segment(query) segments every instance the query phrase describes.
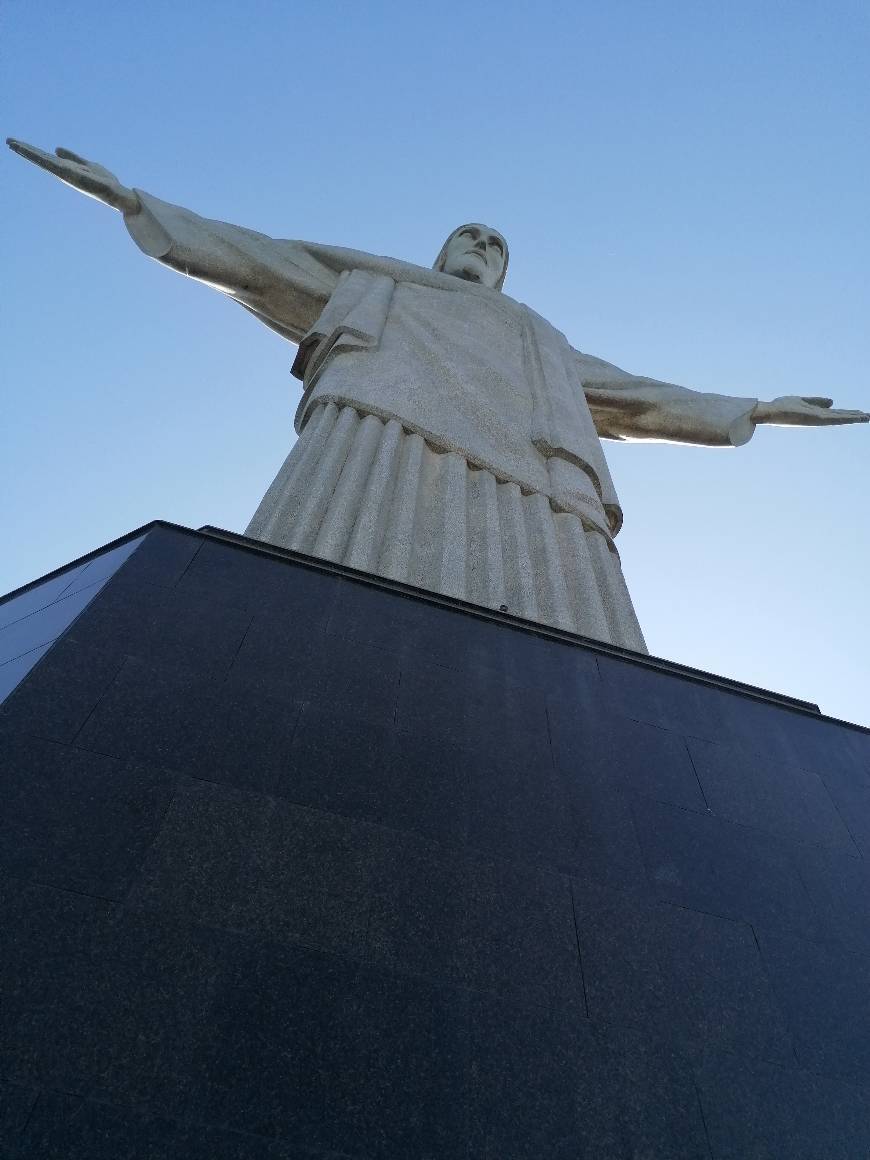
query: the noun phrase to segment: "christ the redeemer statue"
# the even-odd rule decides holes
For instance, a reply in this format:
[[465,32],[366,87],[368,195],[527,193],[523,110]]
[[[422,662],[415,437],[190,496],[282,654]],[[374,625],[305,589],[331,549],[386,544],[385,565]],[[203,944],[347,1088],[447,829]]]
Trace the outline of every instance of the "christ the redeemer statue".
[[646,651],[613,542],[623,517],[599,440],[653,440],[735,447],[748,441],[759,423],[821,425],[868,421],[863,412],[832,409],[829,398],[784,397],[768,402],[700,392],[632,374],[577,350],[547,321],[501,292],[509,259],[505,237],[483,224],[466,224],[449,235],[432,268],[343,248],[281,239],[205,218],[122,185],[111,172],[62,148],[51,154],[10,139],[11,149],[78,189],[121,211],[130,235],[147,255],[232,297],[299,348],[292,371],[304,384],[295,422],[299,437],[246,529],[251,537],[636,650]]

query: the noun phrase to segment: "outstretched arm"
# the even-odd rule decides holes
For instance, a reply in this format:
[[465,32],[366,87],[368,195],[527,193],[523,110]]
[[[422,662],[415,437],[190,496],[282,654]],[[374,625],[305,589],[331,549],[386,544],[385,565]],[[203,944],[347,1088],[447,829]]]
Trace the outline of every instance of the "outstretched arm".
[[673,384],[631,374],[596,357],[575,352],[577,369],[599,436],[610,439],[660,441],[712,446],[739,446],[751,439],[757,424],[790,425],[830,425],[869,421],[870,416],[861,411],[832,409],[831,400],[817,397],[781,397],[768,402],[695,391]]
[[10,138],[7,142],[12,150],[82,192],[122,212],[126,227],[142,251],[181,273],[216,288],[239,302],[284,337],[297,342],[312,325],[336,286],[340,270],[329,267],[312,255],[303,243],[279,241],[253,231],[209,219],[124,186],[111,171],[61,147],[53,154]]

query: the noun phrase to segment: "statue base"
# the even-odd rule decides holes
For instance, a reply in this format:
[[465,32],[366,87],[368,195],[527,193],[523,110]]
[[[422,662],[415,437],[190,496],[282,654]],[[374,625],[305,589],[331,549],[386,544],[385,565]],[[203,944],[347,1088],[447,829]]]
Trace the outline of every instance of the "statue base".
[[813,706],[220,532],[188,530],[157,522],[0,602],[0,671],[8,695],[0,711],[4,960],[0,1077],[4,1090],[0,1145],[10,1156],[313,1157],[563,1157],[858,1156],[870,1149],[870,869],[870,732],[824,718]]

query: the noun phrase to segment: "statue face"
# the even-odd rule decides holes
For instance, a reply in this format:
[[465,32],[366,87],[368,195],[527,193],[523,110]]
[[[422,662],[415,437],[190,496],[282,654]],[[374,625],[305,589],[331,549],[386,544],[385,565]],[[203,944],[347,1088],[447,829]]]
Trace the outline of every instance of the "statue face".
[[501,234],[487,226],[478,223],[464,226],[449,239],[444,251],[443,272],[495,288],[504,272],[507,252],[506,242]]

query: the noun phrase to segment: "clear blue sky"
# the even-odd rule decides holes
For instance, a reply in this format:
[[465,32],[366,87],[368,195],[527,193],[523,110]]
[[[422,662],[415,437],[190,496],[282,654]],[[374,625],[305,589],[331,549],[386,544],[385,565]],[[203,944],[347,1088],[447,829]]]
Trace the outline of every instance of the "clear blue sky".
[[[832,394],[840,406],[870,409],[868,120],[870,11],[865,1],[487,3],[173,2],[7,0],[2,31],[3,132],[48,148],[63,144],[114,169],[123,181],[203,213],[279,236],[343,244],[429,264],[452,226],[481,219],[507,234],[513,257],[505,291],[547,316],[578,347],[633,371],[705,390],[743,395]],[[222,296],[164,270],[138,253],[117,215],[8,153],[2,159],[4,529],[0,589],[4,592],[152,518],[241,530],[290,446],[299,385],[288,373],[294,350]],[[605,445],[627,518],[619,542],[629,583],[652,653],[818,702],[830,714],[870,724],[870,614],[868,610],[870,428],[763,429],[739,451]]]

